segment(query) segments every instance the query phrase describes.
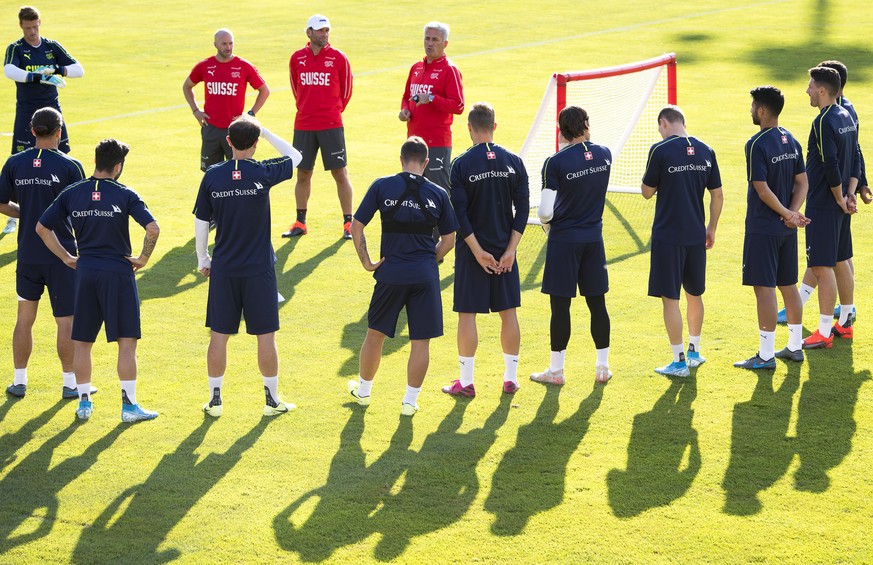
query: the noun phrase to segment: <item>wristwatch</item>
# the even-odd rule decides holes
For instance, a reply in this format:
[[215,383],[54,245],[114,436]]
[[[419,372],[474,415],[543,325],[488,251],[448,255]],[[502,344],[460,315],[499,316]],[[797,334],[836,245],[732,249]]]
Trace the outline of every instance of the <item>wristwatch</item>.
[[433,94],[429,94],[428,97],[428,102],[433,102],[434,98],[434,96]]

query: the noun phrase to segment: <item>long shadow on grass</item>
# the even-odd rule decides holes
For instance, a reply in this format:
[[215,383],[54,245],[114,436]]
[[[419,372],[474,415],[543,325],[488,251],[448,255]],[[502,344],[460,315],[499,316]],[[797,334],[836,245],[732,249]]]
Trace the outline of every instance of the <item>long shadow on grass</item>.
[[[129,425],[120,423],[106,435],[89,446],[81,455],[67,458],[51,467],[54,450],[69,438],[80,425],[75,421],[64,429],[50,438],[38,449],[26,457],[0,481],[0,488],[4,501],[4,515],[0,521],[0,555],[15,547],[41,538],[49,534],[57,517],[59,504],[57,494],[94,464],[101,453],[111,446],[114,442]],[[12,537],[12,533],[25,521],[32,517],[41,520],[35,530]]]
[[809,378],[803,385],[799,400],[795,442],[800,464],[794,475],[795,488],[801,491],[820,493],[826,491],[830,485],[829,471],[839,465],[852,450],[852,440],[857,427],[854,416],[859,390],[863,383],[871,378],[870,369],[855,372],[851,342],[835,338],[834,349],[808,352],[806,357],[809,364]]
[[197,263],[194,237],[189,242],[171,250],[161,257],[158,262],[144,270],[137,280],[138,291],[141,301],[171,297],[204,283],[207,279],[197,272]]
[[[0,473],[9,465],[16,460],[16,453],[30,441],[33,437],[35,432],[51,420],[68,401],[60,400],[53,405],[44,410],[43,413],[27,422],[17,431],[0,436]],[[7,399],[0,410],[4,414],[14,402]]]
[[697,394],[696,379],[692,377],[684,379],[675,379],[650,412],[635,415],[628,448],[628,460],[626,470],[611,469],[607,475],[608,499],[613,512],[618,518],[631,518],[639,515],[649,509],[667,505],[683,496],[690,487],[701,466],[701,458],[696,431],[692,426],[693,412],[691,405]]
[[[119,495],[100,515],[91,526],[84,528],[72,556],[72,562],[87,564],[102,562],[121,563],[132,559],[141,563],[165,563],[179,558],[182,554],[176,548],[158,552],[159,545],[165,541],[167,535],[185,516],[193,506],[239,462],[245,452],[252,447],[273,419],[264,417],[251,430],[241,437],[223,454],[210,454],[202,459],[194,452],[202,443],[210,426],[215,420],[206,416],[203,421],[172,453],[165,455],[144,483],[129,488]],[[117,520],[112,520],[127,502],[127,507]]]
[[758,381],[750,400],[735,405],[733,413],[731,449],[730,459],[723,482],[726,497],[724,512],[731,515],[746,516],[758,513],[763,508],[757,494],[772,486],[785,474],[794,457],[794,442],[787,436],[794,396],[799,387],[801,364],[790,362],[787,366],[788,372],[778,389],[773,389],[773,371],[764,371],[757,374]]
[[283,271],[299,238],[292,238],[289,242],[278,249],[276,253],[277,259],[276,267],[278,288],[280,293],[287,299],[278,305],[281,308],[290,303],[298,284],[312,274],[321,263],[336,253],[343,246],[344,240],[341,239],[327,247],[314,256],[297,264],[285,273]]
[[17,256],[17,248],[5,253],[0,255],[0,268],[4,267],[12,263],[16,260]]
[[604,386],[596,386],[580,404],[576,412],[559,423],[555,421],[559,407],[559,388],[550,385],[533,421],[519,428],[516,445],[505,454],[493,476],[491,490],[484,504],[485,510],[497,516],[491,528],[495,535],[512,536],[521,534],[531,517],[558,506],[564,499],[567,466],[570,458],[578,447],[588,430],[592,416],[601,404]]

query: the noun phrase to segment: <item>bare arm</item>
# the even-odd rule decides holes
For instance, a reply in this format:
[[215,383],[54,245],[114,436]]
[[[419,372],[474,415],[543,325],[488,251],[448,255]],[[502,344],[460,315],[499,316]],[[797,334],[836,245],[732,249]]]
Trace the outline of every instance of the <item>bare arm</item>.
[[20,218],[20,210],[19,205],[13,202],[7,203],[0,203],[0,212],[12,218]]
[[143,249],[138,257],[127,257],[128,261],[133,265],[134,271],[137,271],[146,265],[154,249],[159,236],[160,230],[156,221],[152,221],[145,227],[146,231],[143,244]]
[[362,264],[365,270],[370,272],[375,271],[384,261],[384,257],[375,263],[372,262],[367,247],[366,239],[364,235],[364,225],[353,218],[350,229],[355,249]]
[[710,249],[714,246],[715,238],[715,234],[719,218],[722,210],[724,197],[721,187],[709,191],[710,199],[709,222],[706,229],[706,248]]
[[515,262],[516,252],[519,243],[522,236],[520,232],[513,230],[511,233],[510,241],[499,261],[499,271],[502,273],[510,272]]
[[189,106],[195,118],[201,126],[205,126],[208,122],[209,116],[204,112],[199,109],[195,99],[194,91],[193,91],[195,84],[191,81],[190,77],[187,77],[183,85],[183,92],[185,99]]
[[77,258],[69,254],[59,241],[54,231],[50,230],[38,222],[36,227],[36,231],[45,244],[47,248],[51,251],[69,267],[76,270]]
[[474,256],[476,260],[485,271],[490,274],[499,274],[499,267],[498,262],[493,255],[484,250],[479,243],[474,233],[472,233],[464,239]]
[[452,232],[448,234],[441,234],[441,238],[436,247],[436,257],[437,261],[442,260],[454,246],[456,237],[455,232]]
[[261,87],[257,89],[258,93],[255,101],[252,107],[251,106],[251,111],[253,114],[257,114],[261,108],[262,108],[270,94],[270,90],[267,84],[265,82]]
[[644,198],[649,199],[657,193],[657,187],[651,187],[643,183],[641,186],[641,192]]

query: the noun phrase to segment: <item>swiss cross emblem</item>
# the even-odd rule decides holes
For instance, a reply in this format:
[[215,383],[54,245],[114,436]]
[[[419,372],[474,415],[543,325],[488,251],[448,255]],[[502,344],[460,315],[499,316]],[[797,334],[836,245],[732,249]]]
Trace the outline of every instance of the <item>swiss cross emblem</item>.
[[584,154],[585,159],[588,160],[593,160],[593,156],[592,152],[588,151],[587,150]]
[[781,138],[783,144],[787,144],[788,142],[787,136],[786,135],[782,135]]
[[37,159],[39,158],[33,160],[33,167],[38,168],[42,167],[41,166],[41,159]]
[[91,197],[92,201],[100,201],[101,199],[101,193],[97,191],[93,192]]
[[487,159],[491,160],[496,159],[496,156],[495,152],[491,151],[487,151],[486,154]]
[[695,152],[694,147],[689,146],[688,148],[687,146],[687,155],[692,156],[696,153]]
[[232,171],[232,179],[235,180],[241,180],[241,171],[237,170],[233,170],[235,171]]

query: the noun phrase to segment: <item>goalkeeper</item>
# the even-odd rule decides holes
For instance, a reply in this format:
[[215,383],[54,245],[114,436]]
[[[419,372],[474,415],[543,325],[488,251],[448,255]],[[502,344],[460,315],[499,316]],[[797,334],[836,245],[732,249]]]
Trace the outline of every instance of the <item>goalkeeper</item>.
[[[19,10],[19,23],[24,36],[7,47],[4,62],[4,73],[6,77],[16,82],[17,92],[16,113],[13,132],[12,153],[17,153],[34,146],[35,140],[30,128],[30,120],[35,111],[46,106],[61,111],[57,90],[65,86],[64,78],[75,78],[82,77],[84,73],[83,67],[57,42],[40,36],[40,15],[36,8],[26,5]],[[58,148],[65,153],[70,153],[70,148],[66,125],[64,123]]]

